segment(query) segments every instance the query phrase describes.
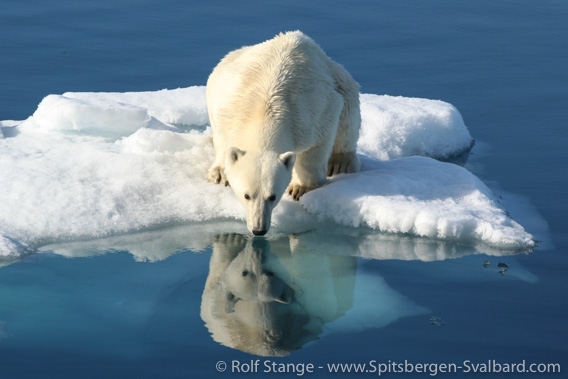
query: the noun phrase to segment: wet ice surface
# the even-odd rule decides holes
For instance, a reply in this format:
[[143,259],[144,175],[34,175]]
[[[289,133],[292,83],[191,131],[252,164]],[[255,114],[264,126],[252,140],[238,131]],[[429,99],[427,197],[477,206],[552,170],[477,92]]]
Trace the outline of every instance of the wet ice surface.
[[[206,182],[205,173],[214,156],[210,139],[203,87],[196,86],[181,89],[133,93],[70,93],[46,96],[31,117],[21,122],[5,121],[2,128],[6,137],[0,140],[0,184],[4,195],[0,200],[0,255],[13,258],[31,253],[44,245],[59,241],[89,239],[190,222],[204,222],[222,219],[243,220],[244,211],[231,190]],[[329,221],[343,226],[369,228],[377,231],[468,243],[489,249],[530,250],[535,246],[534,237],[512,218],[487,186],[463,167],[429,158],[445,159],[467,153],[473,141],[457,109],[448,103],[432,100],[364,94],[360,96],[363,121],[359,145],[362,162],[362,173],[333,177],[326,186],[307,194],[297,203],[285,197],[273,213],[274,234],[312,230],[314,224]]]

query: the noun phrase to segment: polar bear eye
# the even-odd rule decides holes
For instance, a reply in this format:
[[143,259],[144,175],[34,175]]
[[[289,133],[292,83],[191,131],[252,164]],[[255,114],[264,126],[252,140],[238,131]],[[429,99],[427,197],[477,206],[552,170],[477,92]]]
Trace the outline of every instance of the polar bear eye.
[[242,275],[243,277],[248,275],[248,270],[247,272],[246,270],[242,272]]
[[276,200],[276,196],[275,195],[271,195],[268,199],[270,201],[275,201]]
[[250,200],[250,196],[247,194],[245,194],[244,197],[246,200]]

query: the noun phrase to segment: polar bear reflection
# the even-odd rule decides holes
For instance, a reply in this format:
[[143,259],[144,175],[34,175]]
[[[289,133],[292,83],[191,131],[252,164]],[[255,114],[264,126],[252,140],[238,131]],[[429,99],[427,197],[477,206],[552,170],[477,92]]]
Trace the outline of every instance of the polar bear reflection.
[[357,263],[355,257],[329,255],[304,251],[295,254],[295,237],[269,241],[264,239],[248,239],[238,234],[225,234],[215,237],[209,273],[202,298],[201,315],[214,340],[224,345],[261,356],[284,356],[317,338],[322,332],[324,325],[340,317],[352,307]]
[[233,259],[228,265],[223,275],[224,292],[226,303],[226,312],[230,313],[234,312],[235,304],[240,300],[245,301],[276,302],[286,304],[292,303],[294,295],[294,290],[281,279],[263,265],[263,262],[266,258],[265,250],[268,251],[268,242],[264,240],[252,240],[250,247],[246,248]]

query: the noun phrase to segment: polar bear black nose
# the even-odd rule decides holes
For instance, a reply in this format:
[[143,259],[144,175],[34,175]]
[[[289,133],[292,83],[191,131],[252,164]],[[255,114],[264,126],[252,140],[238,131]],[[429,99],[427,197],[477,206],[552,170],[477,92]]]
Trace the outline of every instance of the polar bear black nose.
[[267,232],[267,230],[263,229],[256,229],[252,230],[252,231],[255,236],[261,236],[266,234]]

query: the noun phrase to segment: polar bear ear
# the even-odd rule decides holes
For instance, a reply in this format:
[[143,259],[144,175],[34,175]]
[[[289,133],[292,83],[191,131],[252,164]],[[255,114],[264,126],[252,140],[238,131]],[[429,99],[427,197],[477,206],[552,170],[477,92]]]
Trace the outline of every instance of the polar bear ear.
[[246,152],[241,150],[236,147],[232,147],[228,150],[227,155],[227,165],[232,165],[238,161],[241,157],[245,155]]
[[294,165],[296,156],[295,155],[293,152],[287,152],[282,154],[281,155],[280,153],[279,158],[285,166],[286,168],[290,170],[293,166]]

